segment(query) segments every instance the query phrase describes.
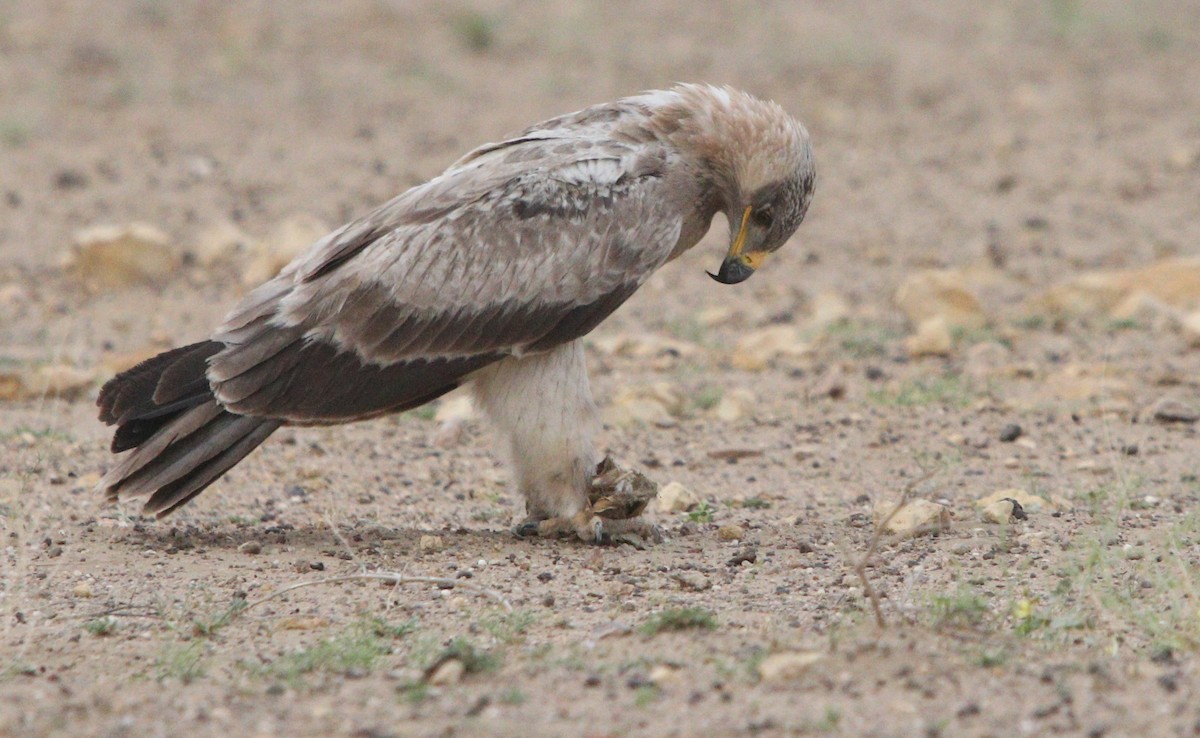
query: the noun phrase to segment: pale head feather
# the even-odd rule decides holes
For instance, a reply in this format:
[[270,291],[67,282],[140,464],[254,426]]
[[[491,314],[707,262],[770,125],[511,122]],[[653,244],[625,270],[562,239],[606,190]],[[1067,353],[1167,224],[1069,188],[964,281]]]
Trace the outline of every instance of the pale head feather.
[[733,193],[744,196],[768,185],[795,179],[811,181],[815,175],[813,156],[809,136],[804,126],[773,101],[763,100],[731,87],[718,87],[702,84],[680,84],[668,91],[649,93],[642,98],[655,108],[651,123],[663,138],[673,141],[684,151],[710,166]]

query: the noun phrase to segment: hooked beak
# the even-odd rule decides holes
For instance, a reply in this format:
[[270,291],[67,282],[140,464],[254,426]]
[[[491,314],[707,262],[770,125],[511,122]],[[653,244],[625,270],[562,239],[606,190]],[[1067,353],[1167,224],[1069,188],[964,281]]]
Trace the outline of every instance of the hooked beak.
[[709,276],[716,281],[725,284],[736,284],[749,278],[765,259],[767,252],[763,251],[754,251],[744,252],[750,215],[752,208],[748,206],[744,212],[738,232],[717,274],[708,272]]

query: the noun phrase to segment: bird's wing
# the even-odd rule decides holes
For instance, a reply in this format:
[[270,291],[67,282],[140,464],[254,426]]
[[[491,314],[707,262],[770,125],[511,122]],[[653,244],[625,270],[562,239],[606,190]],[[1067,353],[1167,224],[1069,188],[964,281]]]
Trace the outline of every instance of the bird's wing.
[[301,423],[340,422],[417,406],[457,386],[464,376],[504,356],[545,350],[585,334],[619,306],[668,257],[679,236],[683,213],[672,188],[669,153],[661,147],[540,135],[484,147],[461,160],[446,173],[326,237],[274,279],[248,295],[213,337],[226,346],[210,360],[208,376],[218,400],[233,412]]

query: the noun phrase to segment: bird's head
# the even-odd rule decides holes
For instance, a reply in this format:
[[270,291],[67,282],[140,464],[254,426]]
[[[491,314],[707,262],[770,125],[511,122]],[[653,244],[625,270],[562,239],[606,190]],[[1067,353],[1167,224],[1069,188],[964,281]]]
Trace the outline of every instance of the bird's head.
[[730,226],[730,246],[718,272],[710,275],[718,282],[732,284],[744,281],[762,264],[767,255],[779,249],[792,235],[803,221],[812,197],[815,183],[815,169],[809,136],[805,127],[774,102],[761,100],[738,90],[700,85],[687,85],[676,88],[683,97],[690,97],[694,114],[691,141],[712,169],[718,200]]

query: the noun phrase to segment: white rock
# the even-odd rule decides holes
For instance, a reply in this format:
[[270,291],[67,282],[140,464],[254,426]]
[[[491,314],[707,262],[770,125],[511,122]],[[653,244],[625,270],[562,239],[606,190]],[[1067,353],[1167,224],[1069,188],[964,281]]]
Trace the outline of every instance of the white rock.
[[75,234],[73,247],[64,259],[63,266],[73,278],[89,290],[98,291],[119,289],[139,284],[165,285],[177,272],[181,264],[181,257],[169,246],[170,238],[160,229],[147,223],[135,222],[124,226],[104,225],[85,228]]
[[435,686],[447,686],[459,683],[465,673],[465,667],[461,660],[455,659],[448,659],[436,667],[428,677],[428,683]]
[[95,381],[95,372],[66,365],[47,365],[28,370],[0,373],[0,400],[24,400],[54,397],[65,399],[75,399],[86,393]]
[[979,328],[986,324],[986,317],[978,300],[967,287],[968,277],[962,270],[927,270],[915,273],[904,280],[895,293],[895,301],[913,325],[919,326],[934,318],[941,318],[947,328]]
[[768,655],[758,666],[758,672],[762,681],[766,683],[776,683],[789,681],[797,679],[811,672],[825,657],[823,653],[812,651],[786,651]]
[[949,510],[945,506],[923,499],[915,499],[909,501],[893,514],[897,503],[883,500],[874,507],[873,516],[876,526],[880,526],[883,532],[907,538],[939,531],[949,528],[950,520]]
[[809,355],[812,351],[811,346],[801,339],[799,331],[796,327],[788,325],[777,325],[751,332],[742,337],[737,343],[731,356],[731,363],[735,368],[750,371],[759,371],[767,368],[772,361],[779,358],[797,358]]
[[197,235],[193,250],[199,264],[208,267],[231,260],[240,252],[254,250],[253,239],[232,222],[228,220],[222,220],[211,224]]
[[677,481],[673,481],[660,488],[654,504],[657,511],[670,514],[686,512],[691,510],[700,504],[701,500],[696,494]]
[[809,325],[818,328],[823,328],[846,319],[850,316],[850,305],[840,293],[832,290],[825,290],[817,294],[813,299],[811,305],[811,316],[808,321]]
[[1181,320],[1181,329],[1183,334],[1189,345],[1195,348],[1200,347],[1200,310],[1186,314]]
[[980,512],[981,518],[986,522],[996,524],[1005,524],[1009,522],[1015,508],[1012,501],[1008,499],[1000,499],[990,503],[982,508]]
[[724,422],[733,422],[752,417],[757,403],[757,399],[754,393],[746,388],[735,388],[724,394],[715,406],[709,411],[712,416]]
[[618,391],[611,404],[602,413],[605,421],[611,424],[621,426],[642,424],[664,426],[674,425],[677,418],[683,414],[686,404],[683,394],[673,385],[666,382],[658,382],[652,384],[627,387]]
[[950,354],[953,346],[953,337],[947,320],[941,316],[936,316],[923,321],[919,325],[915,333],[904,340],[904,346],[907,353],[912,357],[935,356],[945,356]]

